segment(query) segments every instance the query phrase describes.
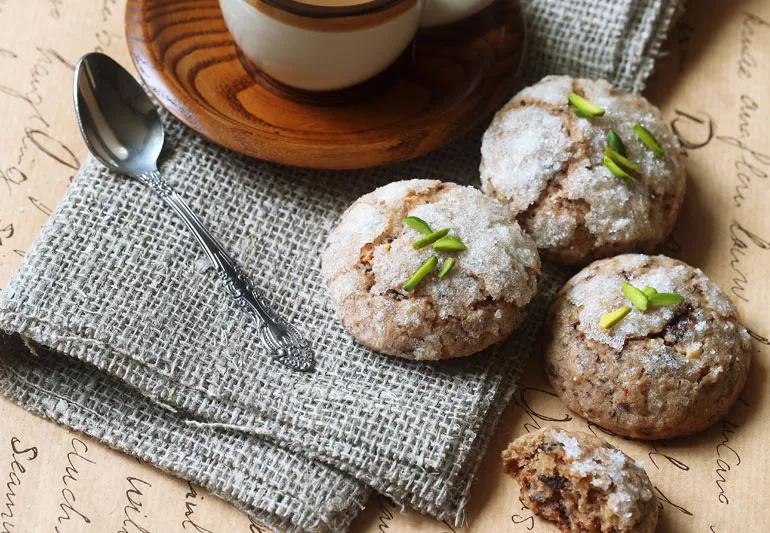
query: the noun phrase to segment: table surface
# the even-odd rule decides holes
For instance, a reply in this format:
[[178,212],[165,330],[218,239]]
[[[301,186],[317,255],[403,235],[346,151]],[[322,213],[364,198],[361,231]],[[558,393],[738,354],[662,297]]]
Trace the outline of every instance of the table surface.
[[[524,432],[548,425],[596,432],[646,464],[662,510],[659,532],[698,532],[769,531],[770,459],[765,444],[770,437],[770,426],[762,421],[770,415],[770,397],[765,386],[770,368],[770,327],[764,307],[770,294],[767,266],[770,252],[770,119],[770,4],[767,0],[691,1],[687,13],[673,30],[666,53],[647,91],[687,148],[688,192],[682,214],[666,252],[701,268],[731,294],[755,340],[751,375],[741,398],[727,418],[709,430],[691,438],[652,443],[613,438],[565,409],[548,385],[536,360],[526,371],[519,393],[506,411],[472,491],[466,528],[452,528],[375,496],[353,525],[354,532],[556,531],[554,527],[538,519],[519,503],[516,486],[502,474],[498,455],[509,441]],[[75,126],[69,95],[73,64],[85,51],[100,49],[130,67],[122,28],[124,0],[38,0],[0,0],[0,150],[0,283],[5,284],[64,192],[86,153]],[[254,532],[267,530],[232,506],[196,487],[81,435],[30,414],[6,399],[0,399],[0,484],[0,522],[8,532],[49,531],[126,531]],[[13,452],[32,448],[38,453],[27,452],[22,467],[14,463]],[[74,470],[66,471],[74,449],[80,451]]]

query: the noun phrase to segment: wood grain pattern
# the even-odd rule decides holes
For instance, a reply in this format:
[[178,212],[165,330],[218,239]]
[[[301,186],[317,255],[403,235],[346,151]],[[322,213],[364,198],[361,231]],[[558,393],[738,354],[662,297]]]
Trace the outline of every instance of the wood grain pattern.
[[366,168],[415,158],[454,140],[490,115],[514,89],[524,49],[523,20],[516,0],[499,0],[472,18],[450,25],[421,31],[413,43],[394,65],[376,78],[351,89],[322,94],[290,90],[261,74],[240,55],[222,17],[217,0],[128,0],[126,15],[126,33],[131,56],[142,78],[164,106],[180,120],[214,142],[253,157],[301,167],[335,169]]

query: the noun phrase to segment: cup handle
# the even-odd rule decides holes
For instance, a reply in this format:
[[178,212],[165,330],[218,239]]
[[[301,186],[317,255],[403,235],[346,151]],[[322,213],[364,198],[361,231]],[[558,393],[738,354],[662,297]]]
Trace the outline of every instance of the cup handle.
[[451,23],[465,18],[474,14],[490,5],[494,0],[423,0],[423,9],[420,23],[420,27],[431,27]]

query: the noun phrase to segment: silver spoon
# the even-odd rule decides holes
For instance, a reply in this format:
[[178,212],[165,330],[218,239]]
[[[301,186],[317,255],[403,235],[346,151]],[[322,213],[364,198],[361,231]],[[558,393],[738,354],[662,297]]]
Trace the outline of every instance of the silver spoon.
[[311,370],[314,365],[314,356],[308,342],[302,338],[294,327],[277,317],[255,290],[253,286],[235,262],[184,201],[163,178],[157,168],[157,160],[164,142],[163,126],[156,109],[141,85],[122,67],[108,56],[98,53],[89,53],[80,58],[75,71],[74,94],[76,114],[81,133],[90,152],[105,165],[111,169],[134,178],[151,189],[180,216],[210,258],[226,288],[238,304],[256,320],[262,343],[267,347],[274,359],[295,370]]

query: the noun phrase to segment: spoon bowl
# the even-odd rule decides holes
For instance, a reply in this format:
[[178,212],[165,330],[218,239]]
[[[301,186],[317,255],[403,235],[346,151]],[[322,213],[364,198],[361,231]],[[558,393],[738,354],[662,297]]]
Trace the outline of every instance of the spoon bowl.
[[78,62],[75,71],[75,89],[74,100],[79,127],[90,152],[109,168],[136,177],[154,171],[164,142],[163,126],[155,106],[141,85],[120,65],[109,56],[99,53],[85,54]]

